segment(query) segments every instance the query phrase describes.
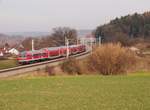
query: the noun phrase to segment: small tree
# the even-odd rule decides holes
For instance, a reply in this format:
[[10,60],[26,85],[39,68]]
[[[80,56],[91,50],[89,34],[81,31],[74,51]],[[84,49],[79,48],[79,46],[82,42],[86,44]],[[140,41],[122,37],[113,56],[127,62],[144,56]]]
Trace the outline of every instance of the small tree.
[[80,69],[82,69],[78,66],[80,66],[78,61],[75,59],[71,58],[65,61],[61,64],[61,68],[63,71],[64,72],[65,72],[71,75],[76,74],[80,75],[81,74],[82,74]]

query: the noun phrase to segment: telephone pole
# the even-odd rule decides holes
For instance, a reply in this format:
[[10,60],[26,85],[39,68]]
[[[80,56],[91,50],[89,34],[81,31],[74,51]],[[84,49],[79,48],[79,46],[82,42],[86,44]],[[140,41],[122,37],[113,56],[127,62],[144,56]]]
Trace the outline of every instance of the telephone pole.
[[68,60],[69,56],[69,38],[68,40],[65,36],[65,42],[67,50],[66,53],[66,57]]
[[101,43],[102,39],[100,35],[99,38],[99,46],[100,46],[102,42]]

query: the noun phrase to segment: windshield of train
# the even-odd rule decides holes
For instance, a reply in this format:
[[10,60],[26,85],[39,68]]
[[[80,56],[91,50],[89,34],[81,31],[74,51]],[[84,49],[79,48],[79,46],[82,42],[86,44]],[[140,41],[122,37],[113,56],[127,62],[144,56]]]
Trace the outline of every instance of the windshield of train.
[[21,52],[19,56],[20,57],[26,57],[26,56],[25,52]]

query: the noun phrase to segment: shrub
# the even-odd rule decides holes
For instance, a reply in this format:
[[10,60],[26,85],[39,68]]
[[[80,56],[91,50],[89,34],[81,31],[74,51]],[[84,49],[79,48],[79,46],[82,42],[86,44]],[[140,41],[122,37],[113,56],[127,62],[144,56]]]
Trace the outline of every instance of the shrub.
[[117,74],[126,73],[128,69],[136,64],[136,58],[135,54],[130,51],[126,48],[120,46],[122,45],[119,44],[105,44],[101,46],[96,48],[94,52],[92,54],[88,59],[88,66],[90,71],[96,71],[104,75],[112,75]]
[[47,76],[51,76],[55,75],[54,68],[56,67],[52,66],[46,66],[45,68],[45,72],[49,75]]
[[63,71],[64,72],[65,72],[71,75],[76,74],[82,74],[80,70],[81,70],[79,66],[79,61],[73,58],[69,58],[69,59],[65,61],[61,64],[61,68]]

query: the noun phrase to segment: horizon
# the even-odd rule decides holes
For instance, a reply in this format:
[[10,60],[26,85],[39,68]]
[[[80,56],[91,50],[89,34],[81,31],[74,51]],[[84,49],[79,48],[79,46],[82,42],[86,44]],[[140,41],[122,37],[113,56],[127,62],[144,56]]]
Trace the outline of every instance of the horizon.
[[97,26],[105,24],[110,22],[110,20],[114,19],[117,17],[125,16],[129,14],[140,13],[140,14],[150,10],[150,9],[149,5],[150,1],[144,0],[114,0],[116,1],[110,0],[85,0],[64,0],[60,1],[56,0],[38,0],[40,1],[34,0],[12,0],[14,1],[6,0],[1,0],[0,3],[0,33],[4,33],[25,32],[51,32],[53,28],[58,27],[68,27],[73,28],[77,30],[92,30],[96,28]]
[[[7,35],[10,36],[24,36],[22,37],[30,36],[34,37],[41,36],[45,36],[53,34],[52,33],[52,31],[46,31],[48,32],[44,31],[46,32],[42,31],[44,32],[40,31],[31,31],[27,32],[8,32],[0,33],[1,34]],[[82,29],[80,30],[76,30],[78,35],[80,36],[89,34],[93,31],[92,30],[86,29]]]

